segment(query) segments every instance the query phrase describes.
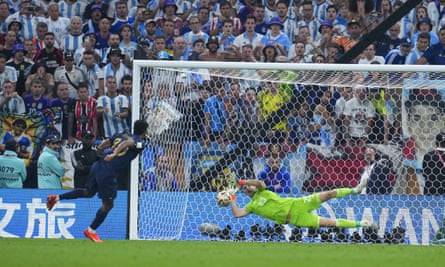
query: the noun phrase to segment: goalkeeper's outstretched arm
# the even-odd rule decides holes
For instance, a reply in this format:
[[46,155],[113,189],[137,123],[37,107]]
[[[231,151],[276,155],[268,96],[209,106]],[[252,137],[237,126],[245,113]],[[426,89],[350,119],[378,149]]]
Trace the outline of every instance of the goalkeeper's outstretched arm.
[[239,208],[236,202],[236,197],[235,195],[231,195],[231,207],[233,215],[233,216],[237,218],[244,217],[250,214],[251,213],[244,208]]

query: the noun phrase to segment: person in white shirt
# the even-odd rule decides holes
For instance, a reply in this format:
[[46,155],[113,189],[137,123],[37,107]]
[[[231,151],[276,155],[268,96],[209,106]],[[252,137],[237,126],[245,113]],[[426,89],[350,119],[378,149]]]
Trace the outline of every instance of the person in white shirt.
[[51,3],[48,7],[48,20],[47,22],[49,31],[54,33],[56,41],[60,44],[64,36],[68,35],[68,31],[70,24],[70,19],[63,17],[61,17],[59,11],[59,7],[57,3]]
[[385,65],[385,58],[382,56],[376,56],[376,49],[375,44],[370,44],[363,52],[363,57],[359,60],[358,64],[371,64],[371,62],[376,61],[383,65],[384,63]]
[[245,30],[245,32],[241,34],[236,37],[233,43],[233,46],[237,47],[240,51],[241,54],[242,52],[242,48],[243,46],[248,44],[252,46],[254,50],[259,45],[261,45],[261,40],[263,39],[263,35],[255,32],[256,20],[257,19],[253,16],[247,16],[244,24]]
[[13,83],[9,81],[5,81],[2,86],[2,90],[0,93],[0,111],[2,111],[8,113],[20,114],[24,114],[26,109],[24,101],[20,95],[18,95],[16,91]]
[[74,57],[73,52],[67,50],[64,54],[64,65],[57,68],[54,73],[54,78],[55,82],[63,82],[68,84],[70,94],[69,94],[71,98],[78,99],[77,88],[78,85],[85,82],[86,80],[84,72],[78,67],[74,63]]
[[370,133],[374,123],[375,109],[371,101],[368,100],[365,86],[358,85],[353,88],[354,97],[346,102],[344,112],[345,117],[344,120],[345,131],[344,134],[348,146],[362,146],[366,144],[368,140],[368,134]]

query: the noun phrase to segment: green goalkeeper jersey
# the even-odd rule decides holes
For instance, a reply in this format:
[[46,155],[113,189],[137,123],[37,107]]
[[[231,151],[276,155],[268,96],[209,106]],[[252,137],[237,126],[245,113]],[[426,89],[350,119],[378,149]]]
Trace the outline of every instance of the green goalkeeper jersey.
[[267,190],[258,190],[254,195],[249,203],[245,206],[246,210],[250,212],[271,220],[279,224],[285,224],[287,215],[295,202],[295,198],[282,198],[275,193],[271,191]]

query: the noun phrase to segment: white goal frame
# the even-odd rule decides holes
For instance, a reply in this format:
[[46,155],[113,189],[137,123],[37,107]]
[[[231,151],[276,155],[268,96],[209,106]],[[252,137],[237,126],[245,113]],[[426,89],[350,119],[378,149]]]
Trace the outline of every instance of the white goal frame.
[[[305,64],[283,63],[240,62],[189,61],[134,60],[133,65],[133,84],[132,123],[141,117],[141,81],[144,77],[141,77],[141,69],[149,67],[152,68],[192,69],[206,69],[261,70],[278,70],[326,72],[333,72],[337,71],[346,72],[368,72],[372,71],[385,72],[405,72],[409,73],[424,72],[436,72],[445,74],[445,66],[419,65],[385,65],[363,64]],[[139,159],[131,162],[131,169],[129,197],[129,206],[128,210],[129,214],[129,240],[138,240],[138,204]]]

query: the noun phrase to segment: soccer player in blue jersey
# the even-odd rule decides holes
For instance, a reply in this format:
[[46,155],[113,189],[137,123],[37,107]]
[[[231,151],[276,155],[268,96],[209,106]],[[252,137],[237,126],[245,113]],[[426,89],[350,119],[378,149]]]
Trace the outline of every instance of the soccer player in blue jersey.
[[[144,149],[146,142],[147,129],[148,125],[145,120],[137,120],[134,124],[133,136],[125,133],[115,135],[108,139],[104,140],[98,148],[99,159],[93,165],[90,172],[86,188],[78,188],[66,193],[59,195],[48,195],[46,206],[48,210],[52,210],[57,202],[64,199],[87,198],[92,198],[97,192],[102,201],[102,206],[99,208],[93,221],[88,228],[84,230],[84,235],[94,242],[102,242],[95,230],[102,224],[109,212],[113,207],[115,199],[117,195],[117,180],[122,168],[126,168],[135,157]],[[111,151],[108,153],[104,152],[107,150]]]

